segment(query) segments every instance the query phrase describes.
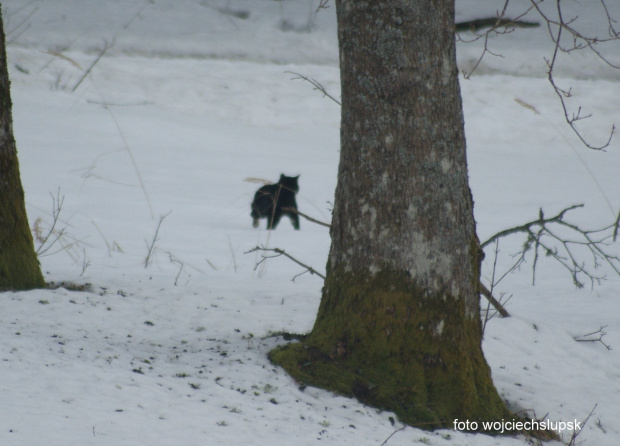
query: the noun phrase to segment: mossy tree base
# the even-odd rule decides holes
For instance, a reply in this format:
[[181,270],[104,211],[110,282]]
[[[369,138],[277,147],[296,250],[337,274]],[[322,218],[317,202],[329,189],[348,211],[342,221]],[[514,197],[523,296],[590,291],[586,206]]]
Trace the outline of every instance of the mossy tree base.
[[[22,233],[18,234],[14,231],[14,235],[12,239],[7,240],[5,239],[0,242],[0,291],[15,290],[24,290],[36,288],[45,288],[45,283],[40,268],[38,260],[33,248],[33,242],[29,232],[24,233],[22,229]],[[25,221],[25,231],[29,231],[27,220]]]
[[462,298],[451,296],[430,296],[417,289],[403,274],[383,272],[369,278],[340,273],[339,287],[328,277],[320,310],[313,330],[304,342],[290,344],[277,348],[270,353],[271,361],[281,366],[298,381],[346,396],[354,397],[366,404],[393,412],[405,423],[425,429],[452,428],[455,419],[475,421],[497,421],[511,416],[492,383],[490,370],[483,356],[481,348],[481,330],[479,318],[467,315]]

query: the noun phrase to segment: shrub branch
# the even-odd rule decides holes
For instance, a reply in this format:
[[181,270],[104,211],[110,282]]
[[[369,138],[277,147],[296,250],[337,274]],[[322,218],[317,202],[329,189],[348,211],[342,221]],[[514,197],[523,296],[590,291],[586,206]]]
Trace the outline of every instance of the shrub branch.
[[[533,282],[535,282],[536,267],[541,254],[554,259],[569,272],[575,285],[580,289],[584,286],[582,279],[583,275],[590,280],[591,284],[598,283],[605,279],[604,275],[595,274],[594,270],[606,264],[620,277],[620,257],[609,252],[608,248],[610,241],[614,241],[617,235],[620,216],[612,224],[600,229],[590,230],[583,229],[579,225],[567,222],[564,217],[568,212],[578,208],[583,208],[583,203],[567,207],[551,218],[545,218],[543,210],[539,210],[539,218],[518,226],[500,231],[481,244],[483,249],[500,238],[519,233],[527,234],[522,250],[513,256],[517,259],[508,272],[518,269],[526,259],[526,254],[533,250]],[[590,262],[583,261],[578,255],[585,252],[590,259]]]
[[146,241],[147,251],[147,255],[145,259],[144,265],[145,269],[148,268],[150,261],[151,257],[155,250],[155,246],[160,228],[165,218],[170,215],[171,211],[166,214],[161,215],[158,223],[152,240],[150,244]]
[[[539,26],[535,23],[520,20],[534,10],[542,20],[548,31],[549,36],[554,45],[551,57],[545,59],[548,68],[547,75],[549,81],[561,104],[565,120],[577,136],[586,147],[595,150],[603,150],[609,146],[616,127],[612,126],[609,136],[603,144],[597,145],[590,143],[581,133],[577,127],[577,123],[592,116],[591,114],[584,114],[581,107],[577,108],[576,112],[570,112],[566,100],[572,96],[572,89],[559,87],[554,77],[554,73],[560,53],[569,54],[578,50],[590,50],[602,61],[607,65],[616,69],[620,69],[620,65],[615,64],[600,50],[600,44],[620,40],[620,31],[616,28],[619,22],[612,18],[604,0],[599,0],[607,21],[607,37],[590,36],[580,32],[574,25],[579,17],[565,18],[561,5],[561,0],[554,0],[556,17],[552,16],[539,7],[544,0],[530,0],[530,4],[523,13],[512,19],[505,16],[510,0],[505,0],[502,8],[498,10],[494,18],[479,19],[456,24],[457,40],[466,43],[472,43],[479,40],[483,40],[483,51],[471,70],[464,72],[464,76],[467,80],[478,67],[486,54],[504,57],[489,50],[489,36],[512,33],[516,27],[524,27]],[[475,36],[471,39],[463,33],[468,30]],[[482,32],[480,30],[486,27],[490,28]]]

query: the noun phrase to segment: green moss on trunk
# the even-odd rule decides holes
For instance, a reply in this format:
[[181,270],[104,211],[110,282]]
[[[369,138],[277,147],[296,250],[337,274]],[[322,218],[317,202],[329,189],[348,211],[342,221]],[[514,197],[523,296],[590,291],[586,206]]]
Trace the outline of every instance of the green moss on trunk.
[[352,396],[369,405],[394,411],[403,422],[427,429],[452,426],[454,418],[480,421],[499,420],[510,415],[492,383],[490,370],[481,351],[481,325],[479,319],[468,314],[462,296],[429,295],[417,287],[405,273],[383,271],[373,276],[353,274],[341,271],[331,271],[326,282],[324,294],[315,326],[305,342],[286,345],[271,352],[270,359],[284,368],[298,381],[348,396]]
[[2,26],[2,18],[0,14],[0,290],[7,290],[37,288],[45,285],[35,251],[26,213],[24,195],[19,173],[19,166],[14,138],[12,131],[12,107],[6,59],[4,32]]
[[2,177],[0,183],[0,290],[18,290],[45,287],[44,281],[34,249],[32,236],[27,219],[16,154],[13,160],[7,159],[6,153],[0,150],[0,173]]

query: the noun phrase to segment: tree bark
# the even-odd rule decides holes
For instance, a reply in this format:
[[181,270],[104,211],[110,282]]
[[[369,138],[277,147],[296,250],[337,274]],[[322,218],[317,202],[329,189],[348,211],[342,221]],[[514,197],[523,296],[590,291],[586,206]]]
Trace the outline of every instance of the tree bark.
[[499,420],[510,415],[492,383],[491,373],[482,352],[479,292],[481,252],[475,230],[472,200],[468,180],[463,115],[455,52],[453,0],[393,1],[337,0],[342,95],[341,152],[331,231],[332,240],[323,295],[314,328],[303,343],[289,345],[273,351],[270,357],[300,381],[355,397],[368,404],[394,411],[404,422],[425,428],[450,427],[455,419]]
[[24,192],[21,183],[17,153],[12,127],[12,105],[10,95],[10,84],[8,75],[4,32],[0,12],[0,290],[16,290],[43,287],[45,284],[34,248],[25,208]]

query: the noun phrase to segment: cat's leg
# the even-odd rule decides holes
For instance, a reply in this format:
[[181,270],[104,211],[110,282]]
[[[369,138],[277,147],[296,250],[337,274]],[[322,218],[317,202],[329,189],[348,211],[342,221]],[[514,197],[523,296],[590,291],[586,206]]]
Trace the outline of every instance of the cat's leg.
[[280,209],[276,209],[270,219],[270,223],[268,227],[268,229],[276,229],[277,226],[282,216],[282,212]]
[[299,215],[295,213],[289,213],[290,218],[292,223],[295,230],[299,230],[300,228],[300,226]]

